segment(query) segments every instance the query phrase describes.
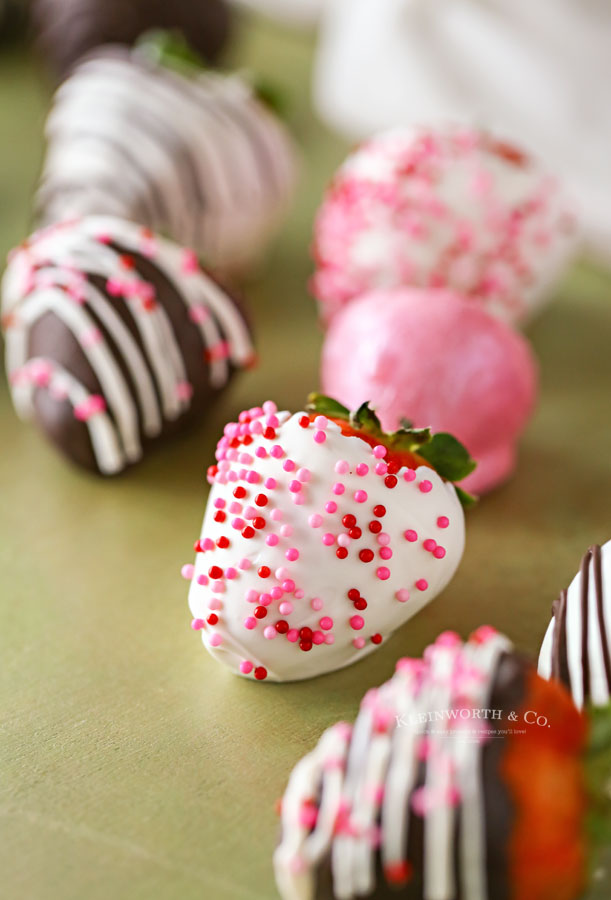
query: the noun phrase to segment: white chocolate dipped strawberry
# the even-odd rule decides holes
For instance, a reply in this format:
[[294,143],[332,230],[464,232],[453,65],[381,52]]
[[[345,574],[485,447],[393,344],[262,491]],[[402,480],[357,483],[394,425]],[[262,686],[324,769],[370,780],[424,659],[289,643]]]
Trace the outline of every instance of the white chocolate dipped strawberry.
[[208,472],[211,489],[194,565],[184,565],[182,575],[191,580],[189,599],[194,629],[201,630],[203,642],[209,652],[236,672],[260,680],[287,681],[304,679],[341,668],[365,656],[437,595],[453,577],[464,549],[464,519],[462,504],[470,498],[453,485],[475,467],[464,447],[448,434],[431,435],[430,430],[405,428],[387,435],[366,403],[354,414],[331,399],[312,394],[306,413],[279,412],[272,401],[242,413],[238,422],[228,424],[217,448],[217,462]]

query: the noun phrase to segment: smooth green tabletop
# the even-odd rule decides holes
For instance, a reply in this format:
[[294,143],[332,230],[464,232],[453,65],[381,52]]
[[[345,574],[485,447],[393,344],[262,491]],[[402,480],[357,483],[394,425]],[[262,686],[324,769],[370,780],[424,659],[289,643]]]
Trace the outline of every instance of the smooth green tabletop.
[[[1,385],[0,658],[0,897],[16,900],[274,900],[271,864],[277,826],[274,804],[294,763],[315,743],[323,728],[340,718],[353,718],[363,691],[390,676],[398,655],[418,655],[441,629],[454,628],[464,635],[485,621],[505,630],[520,648],[536,654],[555,594],[570,581],[586,546],[611,538],[611,277],[583,263],[529,333],[541,362],[542,399],[523,443],[517,475],[469,514],[467,548],[462,566],[447,591],[375,653],[351,668],[313,681],[283,686],[239,680],[207,655],[190,626],[186,585],[178,575],[181,564],[192,559],[192,541],[198,536],[207,490],[205,472],[222,425],[240,410],[272,397],[281,407],[298,408],[316,383],[321,336],[306,285],[311,267],[308,256],[312,217],[322,188],[347,148],[315,122],[308,100],[312,38],[262,25],[243,31],[233,59],[284,82],[292,121],[302,147],[303,173],[298,202],[260,277],[247,290],[258,334],[261,367],[239,379],[197,432],[166,446],[124,477],[104,482],[69,467],[33,429],[16,421],[3,380]],[[48,96],[42,77],[23,52],[15,50],[0,57],[0,255],[28,232],[31,192],[42,150],[41,129]],[[607,859],[591,897],[610,897],[611,861]]]

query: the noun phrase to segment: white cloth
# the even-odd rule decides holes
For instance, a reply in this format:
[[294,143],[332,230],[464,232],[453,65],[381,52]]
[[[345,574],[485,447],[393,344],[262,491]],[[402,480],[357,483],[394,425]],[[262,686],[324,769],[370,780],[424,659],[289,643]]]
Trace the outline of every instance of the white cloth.
[[375,0],[329,0],[324,14],[314,77],[314,102],[321,116],[332,127],[354,140],[393,126],[457,121],[488,127],[538,155],[563,176],[575,194],[591,246],[611,261],[611,106],[606,95],[611,78],[611,4],[606,0]]

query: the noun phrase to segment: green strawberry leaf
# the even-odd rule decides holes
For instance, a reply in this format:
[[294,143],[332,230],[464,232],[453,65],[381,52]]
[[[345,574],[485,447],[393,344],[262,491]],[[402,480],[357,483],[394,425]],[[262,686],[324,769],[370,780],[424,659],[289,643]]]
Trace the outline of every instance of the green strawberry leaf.
[[274,113],[281,119],[285,121],[288,117],[290,103],[289,103],[286,93],[279,84],[259,75],[250,78],[254,92],[261,103]]
[[330,397],[314,392],[308,396],[306,406],[307,410],[316,413],[327,416],[331,418],[350,421],[350,413],[349,409]]
[[195,71],[208,68],[206,62],[189,44],[180,30],[172,30],[154,29],[145,32],[136,43],[136,49],[148,59],[159,65],[175,70],[184,75],[191,74]]
[[595,707],[593,706],[588,709],[588,715],[590,725],[588,747],[588,753],[596,755],[607,750],[611,751],[611,704],[603,707]]
[[478,497],[466,491],[458,485],[454,485],[457,496],[460,502],[464,509],[468,509],[471,508],[478,503]]
[[590,707],[588,711],[590,726],[586,764],[586,775],[588,794],[588,811],[587,822],[591,843],[594,848],[608,847],[611,843],[611,705],[604,707]]
[[[430,428],[414,428],[407,419],[401,420],[401,426],[397,431],[390,433],[384,432],[379,419],[369,403],[364,403],[355,411],[351,413],[347,408],[332,398],[317,393],[313,393],[308,396],[307,410],[347,422],[352,428],[378,440],[392,452],[405,452],[418,455],[428,462],[443,479],[452,483],[462,480],[475,469],[476,464],[464,446],[450,434],[442,432],[432,435]],[[476,498],[455,485],[458,498],[464,507],[468,508],[476,502]]]
[[440,432],[433,435],[428,443],[422,446],[419,451],[420,455],[433,465],[438,473],[445,479],[453,482],[461,480],[476,469],[476,463],[470,456],[466,448],[455,438],[450,433]]

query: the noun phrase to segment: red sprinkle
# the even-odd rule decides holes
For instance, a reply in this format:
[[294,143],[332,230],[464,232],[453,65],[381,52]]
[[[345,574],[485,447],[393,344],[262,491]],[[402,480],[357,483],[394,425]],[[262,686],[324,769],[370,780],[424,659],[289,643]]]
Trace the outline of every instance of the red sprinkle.
[[349,599],[353,602],[359,599],[360,595],[360,591],[359,590],[355,588],[350,588],[347,593],[348,599]]
[[210,625],[216,625],[218,622],[218,617],[215,613],[211,613],[207,618],[206,622]]
[[373,512],[376,517],[381,518],[386,515],[386,509],[384,505],[379,504],[373,507]]
[[309,427],[310,421],[309,417],[305,415],[303,415],[298,419],[299,424],[302,428],[306,428]]
[[225,521],[226,517],[226,513],[222,510],[218,510],[215,514],[214,517],[214,521],[221,523]]
[[275,623],[275,627],[276,631],[280,634],[286,634],[289,629],[289,625],[287,621],[283,620],[279,620],[279,621]]
[[378,633],[377,633],[373,635],[372,634],[371,639],[372,643],[376,644],[380,644],[382,641],[382,635]]
[[220,536],[222,537],[218,538],[216,542],[218,547],[222,549],[227,549],[225,548],[229,547],[230,543],[229,539],[225,536]]
[[238,486],[234,489],[233,494],[237,499],[242,499],[247,496],[246,495],[246,489],[242,486]]
[[200,541],[199,539],[195,541],[194,546],[194,551],[197,552],[204,552],[201,540]]
[[252,521],[254,528],[258,529],[262,529],[265,527],[266,523],[265,519],[263,517],[257,516]]
[[391,475],[396,474],[399,470],[400,466],[396,461],[392,460],[387,463],[387,473]]
[[305,652],[310,651],[312,648],[312,642],[309,640],[301,640],[299,644],[301,650]]
[[260,507],[263,507],[267,505],[268,501],[268,497],[264,494],[258,494],[255,498],[255,504]]
[[372,533],[377,534],[382,530],[382,524],[376,520],[372,520],[369,524],[369,529]]
[[372,561],[374,557],[374,552],[370,549],[366,548],[359,551],[359,557],[362,562],[368,563]]
[[384,480],[384,482],[387,488],[394,488],[397,484],[397,477],[394,475],[387,475]]
[[241,533],[243,538],[250,539],[255,536],[255,530],[251,526],[246,526]]
[[254,616],[258,619],[264,619],[267,615],[267,608],[264,606],[257,606],[254,610]]
[[211,579],[216,580],[220,579],[223,575],[223,569],[218,566],[214,565],[208,569],[208,574]]
[[270,426],[268,426],[265,430],[263,436],[267,439],[274,439],[276,436],[276,432],[274,428]]
[[361,597],[354,602],[354,605],[355,609],[359,610],[363,610],[367,608],[367,601],[363,598]]
[[218,472],[218,467],[215,465],[210,465],[207,470],[207,474],[208,478],[212,479]]
[[266,578],[270,576],[271,572],[270,568],[269,567],[264,565],[265,566],[261,566],[258,570],[258,575],[262,578]]
[[340,559],[344,559],[346,558],[348,554],[348,550],[347,549],[343,547],[339,547],[336,551],[336,556]]
[[356,521],[357,521],[355,516],[351,514],[345,514],[342,520],[343,525],[348,529],[352,528],[356,525]]
[[348,534],[350,538],[356,540],[360,538],[362,534],[362,532],[361,528],[357,526],[357,527],[350,528]]
[[299,634],[301,639],[306,640],[311,640],[313,633],[311,628],[305,626],[300,629]]
[[264,680],[267,676],[267,671],[265,667],[259,666],[254,669],[254,677],[258,680]]

